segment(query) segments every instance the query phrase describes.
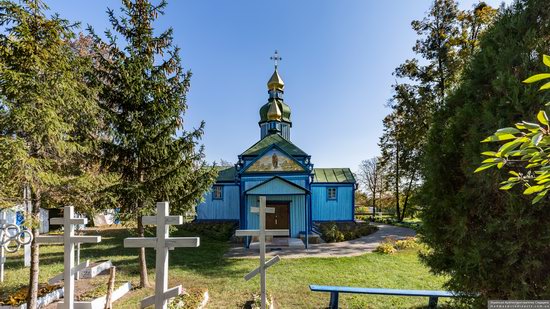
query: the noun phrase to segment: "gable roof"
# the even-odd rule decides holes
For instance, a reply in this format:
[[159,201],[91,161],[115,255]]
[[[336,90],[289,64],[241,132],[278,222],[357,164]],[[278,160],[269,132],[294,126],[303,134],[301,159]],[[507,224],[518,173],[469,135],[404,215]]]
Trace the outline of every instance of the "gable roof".
[[353,174],[349,168],[314,168],[314,178],[313,183],[355,183],[356,181]]
[[235,182],[236,170],[234,166],[217,166],[218,172],[217,182]]
[[250,194],[264,194],[266,193],[258,192],[253,192],[272,182],[278,182],[283,184],[292,190],[285,192],[281,192],[281,194],[298,194],[309,193],[310,191],[303,187],[297,184],[279,176],[275,176],[271,178],[252,187],[246,190],[245,193]]
[[282,150],[292,156],[307,156],[307,154],[295,145],[278,134],[274,133],[266,136],[248,149],[241,154],[243,156],[256,156],[261,154],[267,150],[270,146],[274,144]]
[[[286,172],[298,172],[302,173],[307,171],[307,167],[290,155],[281,149],[276,145],[272,145],[267,148],[260,154],[247,166],[244,169],[241,173],[263,173]],[[272,170],[266,170],[261,161],[261,160],[267,156],[270,163],[273,158],[268,154],[273,151],[278,151],[283,158],[279,158],[281,170],[277,170],[274,166]],[[285,157],[288,161],[286,162],[282,162]],[[287,165],[285,171],[284,167],[285,163]]]

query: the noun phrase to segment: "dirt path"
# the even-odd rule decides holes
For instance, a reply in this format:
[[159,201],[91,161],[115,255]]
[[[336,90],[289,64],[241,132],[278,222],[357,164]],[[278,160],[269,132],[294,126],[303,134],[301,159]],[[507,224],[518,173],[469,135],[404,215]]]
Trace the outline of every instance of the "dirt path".
[[[269,252],[265,255],[270,256],[279,255],[280,257],[289,258],[320,257],[347,257],[360,255],[374,251],[379,244],[385,237],[392,236],[398,239],[417,235],[414,230],[407,228],[383,224],[373,223],[380,228],[378,231],[370,235],[359,238],[354,240],[335,243],[310,244],[308,249],[298,249],[282,248],[284,249]],[[223,256],[231,258],[257,258],[258,254],[257,250],[248,250],[242,247],[233,247]]]

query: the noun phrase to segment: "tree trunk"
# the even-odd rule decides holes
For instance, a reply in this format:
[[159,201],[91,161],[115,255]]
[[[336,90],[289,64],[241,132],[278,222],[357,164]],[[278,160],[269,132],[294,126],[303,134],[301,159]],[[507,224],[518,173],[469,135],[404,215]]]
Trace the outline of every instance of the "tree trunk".
[[[27,308],[37,308],[38,287],[39,275],[39,245],[36,240],[39,235],[39,226],[33,226],[31,230],[33,237],[31,244],[31,260],[29,282],[28,288],[27,303]],[[36,188],[34,194],[35,200],[32,204],[32,210],[31,215],[33,220],[37,219],[39,218],[41,202],[41,190]]]
[[413,180],[414,180],[415,172],[413,172],[409,181],[408,187],[406,193],[404,202],[403,207],[401,218],[398,222],[402,222],[405,217],[406,209],[407,209],[408,201],[409,198]]
[[396,161],[395,180],[395,188],[396,208],[396,213],[397,219],[399,222],[401,221],[400,216],[400,210],[399,191],[399,144],[396,140]]
[[376,213],[376,189],[375,189],[372,191],[373,195],[373,200],[372,204],[373,210],[373,217],[375,217]]
[[[145,251],[145,248],[140,248],[139,251],[139,257],[140,279],[140,287],[145,288],[151,287],[148,279],[147,266]],[[138,216],[137,222],[138,234],[139,237],[143,237],[145,236],[145,232],[142,220],[142,216]]]
[[375,217],[376,215],[376,190],[372,190],[372,216]]

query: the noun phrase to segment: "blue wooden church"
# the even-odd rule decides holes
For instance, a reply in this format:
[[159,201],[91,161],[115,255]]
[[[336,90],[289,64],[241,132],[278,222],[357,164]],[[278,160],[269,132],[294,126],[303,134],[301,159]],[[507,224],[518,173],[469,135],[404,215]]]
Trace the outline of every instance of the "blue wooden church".
[[311,234],[313,222],[330,221],[352,221],[354,217],[354,200],[356,181],[349,168],[314,168],[310,155],[291,142],[291,108],[283,101],[284,85],[275,64],[275,71],[267,83],[269,98],[267,103],[260,108],[260,119],[259,123],[261,139],[239,155],[237,165],[230,167],[220,167],[217,180],[211,191],[206,194],[205,199],[196,209],[197,220],[207,220],[212,221],[233,220],[238,221],[241,229],[258,229],[258,216],[250,211],[250,207],[257,206],[257,196],[267,196],[267,205],[275,208],[275,213],[266,215],[266,228],[271,229],[289,229],[291,238],[297,238],[306,233]]

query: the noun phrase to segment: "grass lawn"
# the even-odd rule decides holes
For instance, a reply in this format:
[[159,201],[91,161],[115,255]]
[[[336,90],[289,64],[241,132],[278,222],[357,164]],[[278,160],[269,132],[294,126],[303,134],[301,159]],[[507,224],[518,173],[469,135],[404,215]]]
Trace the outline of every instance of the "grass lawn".
[[[327,306],[329,296],[324,293],[313,293],[309,291],[308,284],[417,289],[441,289],[444,278],[432,275],[425,266],[420,263],[415,250],[408,250],[390,256],[372,252],[359,257],[341,258],[309,258],[284,260],[269,269],[267,279],[268,289],[282,308],[318,308]],[[258,259],[227,259],[222,256],[229,245],[223,242],[213,240],[203,237],[199,248],[182,248],[171,251],[170,262],[170,286],[181,284],[187,288],[208,288],[210,295],[209,308],[239,308],[259,290],[259,282],[257,278],[248,282],[244,281],[243,276],[258,265]],[[122,247],[122,239],[131,235],[126,230],[118,229],[109,229],[99,232],[103,238],[100,244],[87,244],[82,246],[82,259],[98,260],[111,259],[117,268],[117,280],[129,279],[136,285],[139,279],[137,260],[137,249],[127,249]],[[427,305],[427,299],[421,298],[393,297],[342,294],[339,301],[343,308],[415,308]],[[0,293],[5,293],[27,283],[28,278],[28,268],[23,268],[23,257],[20,253],[8,255],[6,267],[6,282],[0,284]],[[61,272],[63,258],[62,245],[41,246],[40,273],[41,283]],[[115,308],[138,308],[139,299],[152,294],[152,289],[136,289],[115,303]],[[148,260],[150,280],[154,283],[154,252],[148,248]],[[177,231],[173,236],[193,236],[184,231]]]

